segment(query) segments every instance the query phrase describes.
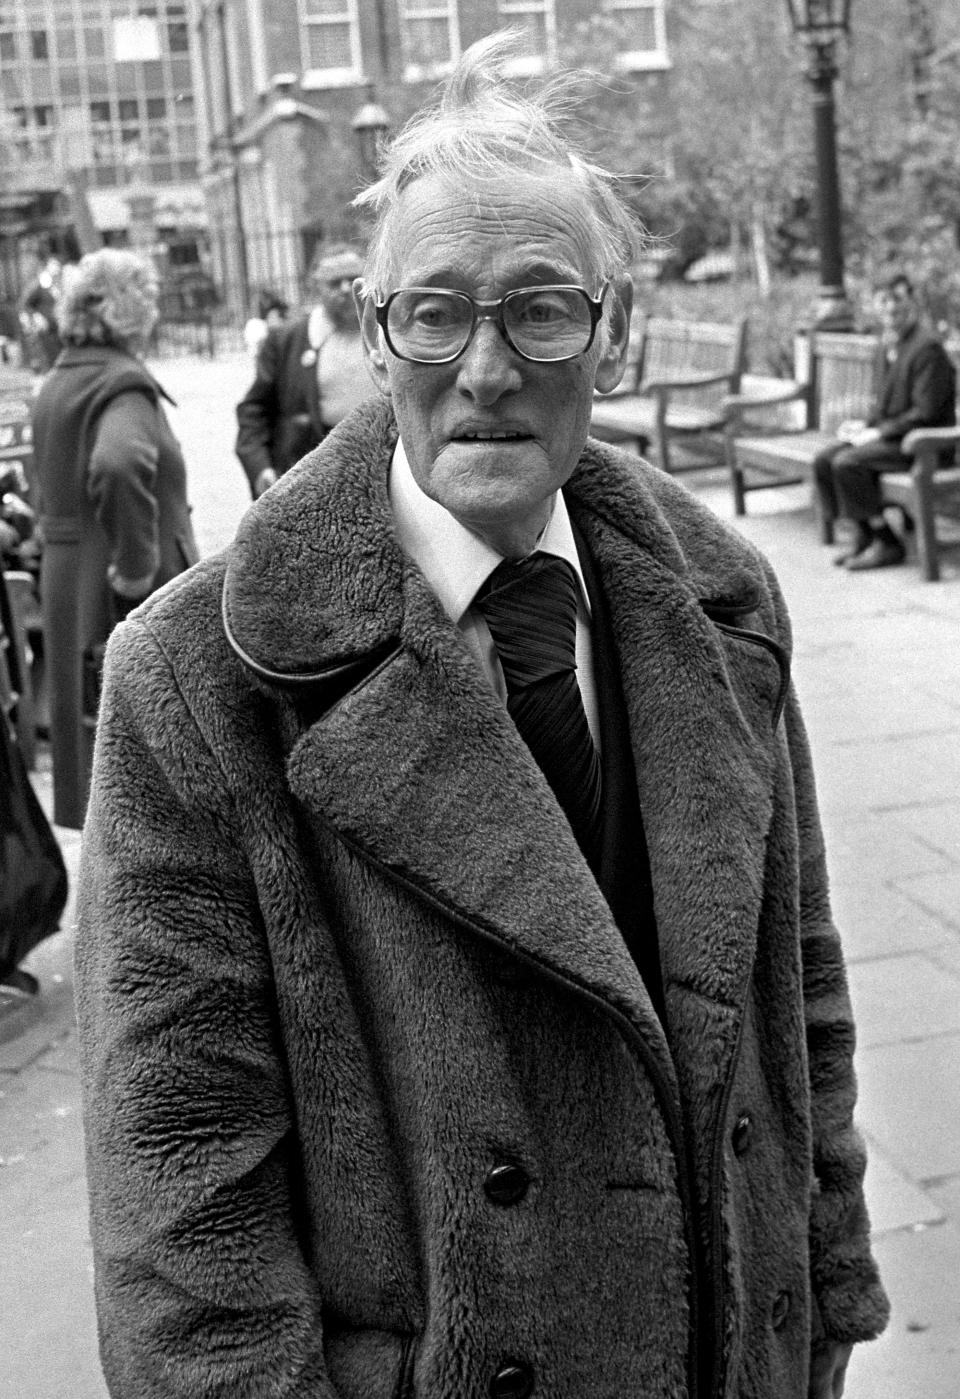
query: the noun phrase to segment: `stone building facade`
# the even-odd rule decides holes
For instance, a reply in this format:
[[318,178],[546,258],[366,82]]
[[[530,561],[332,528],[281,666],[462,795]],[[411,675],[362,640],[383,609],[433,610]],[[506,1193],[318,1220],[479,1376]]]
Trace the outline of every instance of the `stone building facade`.
[[385,125],[396,128],[429,95],[465,47],[496,30],[514,26],[523,34],[522,54],[516,59],[517,73],[535,75],[562,61],[578,61],[577,42],[600,23],[614,43],[613,61],[634,99],[629,118],[648,131],[653,167],[666,153],[666,88],[669,71],[664,0],[191,0],[201,175],[207,201],[215,274],[228,302],[241,311],[253,303],[259,290],[270,288],[298,301],[312,250],[318,241],[359,232],[350,200],[372,172],[374,147]]

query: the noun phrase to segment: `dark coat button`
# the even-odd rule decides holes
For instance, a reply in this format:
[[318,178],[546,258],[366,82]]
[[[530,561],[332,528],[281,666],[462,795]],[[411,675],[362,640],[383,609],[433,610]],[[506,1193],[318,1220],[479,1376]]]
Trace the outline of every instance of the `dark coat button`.
[[737,1120],[732,1131],[731,1140],[734,1153],[738,1156],[742,1156],[750,1147],[753,1133],[753,1125],[749,1115],[743,1114]]
[[773,1328],[777,1331],[784,1326],[791,1309],[791,1297],[789,1291],[780,1291],[774,1299],[771,1311],[771,1320]]
[[526,1399],[533,1393],[535,1380],[532,1369],[524,1362],[511,1360],[504,1363],[491,1378],[489,1390],[492,1399]]
[[484,1182],[484,1190],[487,1197],[493,1204],[500,1206],[508,1206],[519,1203],[526,1195],[530,1182],[529,1177],[522,1167],[514,1163],[505,1162],[492,1167]]

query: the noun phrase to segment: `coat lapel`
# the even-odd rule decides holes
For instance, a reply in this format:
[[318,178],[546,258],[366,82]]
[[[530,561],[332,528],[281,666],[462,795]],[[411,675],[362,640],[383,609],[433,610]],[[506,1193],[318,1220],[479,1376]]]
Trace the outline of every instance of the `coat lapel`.
[[[271,683],[294,683],[369,658],[368,673],[309,725],[289,755],[290,788],[311,816],[452,915],[566,980],[576,981],[632,1018],[661,1062],[669,1064],[662,1030],[612,917],[543,776],[419,571],[401,556],[392,530],[385,482],[396,431],[387,407],[367,418],[349,420],[247,514],[228,573],[224,612],[234,643]],[[706,1007],[719,1010],[720,1050],[730,1038],[752,962],[771,808],[773,660],[724,640],[697,602],[705,586],[720,594],[744,585],[743,554],[717,559],[712,577],[698,580],[688,571],[679,542],[640,477],[631,482],[610,453],[587,455],[569,497],[606,589],[620,662],[650,861],[671,1030],[686,1039]],[[634,528],[625,533],[614,500],[618,482]]]
[[418,571],[409,566],[404,577],[404,614],[396,653],[309,728],[291,753],[288,772],[292,791],[311,813],[372,859],[451,914],[564,979],[578,981],[651,1028],[655,1022],[648,998],[596,883],[545,780],[516,729]]
[[[699,1102],[711,1100],[724,1079],[735,1046],[754,957],[763,890],[777,740],[773,727],[781,671],[766,649],[718,630],[702,604],[708,599],[731,608],[755,588],[743,548],[691,504],[672,481],[651,479],[671,505],[669,524],[638,479],[622,478],[612,484],[606,453],[588,451],[573,487],[571,504],[603,579],[620,665],[650,867],[670,1039],[677,1059],[698,1081],[687,1085]],[[688,557],[702,561],[699,574],[687,562]]]

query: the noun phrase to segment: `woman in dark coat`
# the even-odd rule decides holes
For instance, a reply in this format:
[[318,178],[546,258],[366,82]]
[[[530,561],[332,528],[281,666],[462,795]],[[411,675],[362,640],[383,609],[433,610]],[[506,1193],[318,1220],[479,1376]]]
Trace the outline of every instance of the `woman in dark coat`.
[[42,585],[44,629],[50,692],[55,822],[72,828],[82,825],[88,785],[99,659],[110,628],[135,605],[199,558],[190,520],[184,461],[160,400],[168,396],[140,360],[157,315],[157,277],[150,263],[133,252],[105,249],[84,257],[64,288],[59,313],[63,349],[40,390],[33,411],[34,446],[44,548]]

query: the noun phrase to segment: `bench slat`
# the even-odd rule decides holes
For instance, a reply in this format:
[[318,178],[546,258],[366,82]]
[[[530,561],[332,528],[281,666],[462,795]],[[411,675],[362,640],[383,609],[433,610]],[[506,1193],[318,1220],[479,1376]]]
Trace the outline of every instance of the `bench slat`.
[[[637,442],[642,452],[652,440],[659,466],[671,470],[669,439],[672,433],[686,435],[719,433],[726,423],[726,396],[737,392],[744,365],[746,342],[746,320],[731,325],[650,317],[642,323],[639,351],[633,364],[630,390],[595,398],[591,431],[605,440]],[[688,383],[700,377],[710,382]]]

